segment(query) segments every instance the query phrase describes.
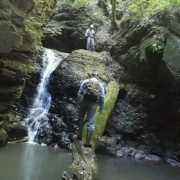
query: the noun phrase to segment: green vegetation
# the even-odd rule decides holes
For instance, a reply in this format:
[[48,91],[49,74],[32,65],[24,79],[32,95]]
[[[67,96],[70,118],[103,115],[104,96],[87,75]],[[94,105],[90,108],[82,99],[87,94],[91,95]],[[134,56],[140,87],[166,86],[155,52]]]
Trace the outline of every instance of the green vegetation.
[[[41,46],[41,38],[43,34],[42,33],[42,27],[45,26],[46,22],[48,18],[52,12],[52,10],[57,1],[58,0],[39,0],[35,1],[36,4],[34,9],[32,13],[33,14],[30,14],[29,18],[24,20],[25,30],[30,34],[32,39],[34,42],[35,46]],[[35,12],[37,13],[34,13]]]
[[82,0],[62,0],[62,4],[67,5],[73,8],[78,8],[86,6],[88,8],[92,6],[93,2],[94,1]]
[[129,9],[132,13],[133,16],[137,18],[143,17],[148,15],[153,11],[161,10],[162,9],[167,8],[171,8],[169,7],[180,5],[180,0],[127,0],[127,4],[129,8]]
[[155,52],[159,54],[162,53],[163,48],[164,50],[164,45],[158,44],[159,43],[154,43],[150,45],[149,48],[151,51],[151,52],[155,53]]

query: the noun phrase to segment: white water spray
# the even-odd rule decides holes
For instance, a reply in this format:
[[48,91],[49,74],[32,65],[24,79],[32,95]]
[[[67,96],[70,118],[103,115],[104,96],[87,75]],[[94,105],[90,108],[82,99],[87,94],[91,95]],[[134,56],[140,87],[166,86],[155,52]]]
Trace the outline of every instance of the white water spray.
[[37,94],[35,97],[34,102],[28,116],[25,120],[25,123],[28,124],[28,136],[29,142],[33,142],[34,140],[34,138],[38,130],[42,123],[43,122],[47,121],[48,117],[47,119],[48,112],[51,104],[51,97],[49,93],[47,91],[47,87],[49,80],[49,78],[51,74],[56,68],[62,59],[56,58],[54,53],[50,50],[45,50],[45,51],[42,58],[43,58],[43,70],[41,76],[41,80],[38,86],[37,90]]

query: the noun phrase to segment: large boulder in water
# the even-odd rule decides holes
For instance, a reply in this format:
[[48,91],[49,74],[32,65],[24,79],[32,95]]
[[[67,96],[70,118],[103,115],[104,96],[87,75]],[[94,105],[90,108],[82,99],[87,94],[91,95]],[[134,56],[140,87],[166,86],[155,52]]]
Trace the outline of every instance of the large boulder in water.
[[[57,145],[64,148],[68,148],[70,143],[74,139],[78,129],[77,125],[78,115],[78,110],[76,106],[76,98],[78,90],[82,81],[86,79],[91,71],[96,70],[99,74],[99,80],[104,84],[105,88],[110,81],[118,79],[118,72],[120,69],[119,65],[115,62],[107,52],[98,53],[94,52],[90,52],[85,50],[77,50],[72,52],[69,56],[62,61],[55,71],[51,75],[48,87],[49,92],[52,96],[52,100],[50,110],[50,114],[48,124],[51,128],[47,129],[42,124],[42,129],[38,131],[37,138],[39,143],[44,143],[48,142],[48,144]],[[46,134],[52,137],[51,142],[45,138]],[[55,52],[56,56],[58,56],[58,52]]]

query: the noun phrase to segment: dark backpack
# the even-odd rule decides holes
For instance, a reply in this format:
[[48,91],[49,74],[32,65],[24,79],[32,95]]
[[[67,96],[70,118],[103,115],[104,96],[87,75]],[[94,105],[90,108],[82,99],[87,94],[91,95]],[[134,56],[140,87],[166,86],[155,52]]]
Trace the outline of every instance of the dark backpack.
[[85,82],[84,88],[83,95],[86,100],[93,102],[98,102],[100,97],[100,85],[98,81],[93,81],[92,79],[88,79],[90,80],[86,83]]

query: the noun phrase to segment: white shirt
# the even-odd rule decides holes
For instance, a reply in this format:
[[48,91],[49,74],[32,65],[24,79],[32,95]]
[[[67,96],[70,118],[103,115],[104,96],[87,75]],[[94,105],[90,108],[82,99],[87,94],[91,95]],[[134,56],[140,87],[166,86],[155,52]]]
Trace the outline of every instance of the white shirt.
[[95,34],[95,31],[94,30],[89,28],[89,29],[86,30],[85,36],[90,37],[92,37],[93,38]]

